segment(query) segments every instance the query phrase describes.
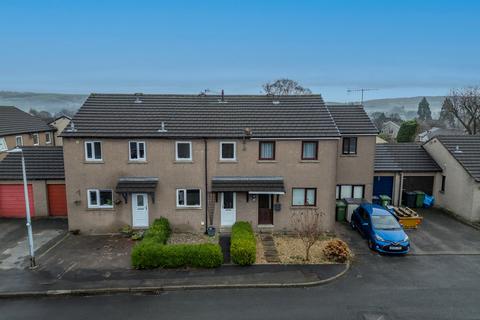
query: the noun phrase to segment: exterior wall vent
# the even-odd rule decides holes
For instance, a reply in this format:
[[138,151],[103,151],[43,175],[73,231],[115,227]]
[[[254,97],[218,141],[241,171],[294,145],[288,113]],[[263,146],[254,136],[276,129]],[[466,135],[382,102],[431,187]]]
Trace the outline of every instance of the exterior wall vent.
[[463,153],[462,149],[461,151],[458,145],[455,147],[454,153],[457,154]]
[[136,104],[142,103],[142,100],[138,97],[137,96],[134,102]]
[[157,131],[160,132],[167,132],[167,130],[165,126],[165,122],[163,120],[161,123],[161,128]]
[[72,122],[71,120],[69,126],[66,131],[69,132],[75,132],[78,130],[75,127],[73,120]]

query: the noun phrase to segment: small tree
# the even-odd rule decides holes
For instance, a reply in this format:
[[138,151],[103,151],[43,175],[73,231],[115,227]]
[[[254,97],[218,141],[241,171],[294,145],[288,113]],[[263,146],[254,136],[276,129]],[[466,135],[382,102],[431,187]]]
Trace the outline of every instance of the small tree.
[[304,211],[300,211],[293,214],[292,219],[293,224],[296,235],[300,238],[304,245],[305,249],[305,260],[308,261],[310,260],[310,250],[313,245],[319,240],[323,233],[321,226],[321,217],[325,214],[322,212],[320,212],[316,209],[309,209]]
[[401,143],[404,142],[413,142],[415,138],[416,133],[418,124],[417,124],[416,120],[409,120],[411,121],[407,121],[403,122],[399,130],[397,137],[397,142]]
[[307,88],[302,87],[299,83],[293,80],[287,79],[279,79],[272,82],[263,84],[262,87],[265,93],[269,95],[307,95],[312,94],[311,90]]
[[451,128],[455,127],[455,118],[452,112],[451,111],[453,108],[452,102],[449,98],[445,98],[444,102],[442,103],[442,107],[440,112],[439,121],[443,123],[445,125]]
[[453,115],[462,125],[471,136],[480,133],[480,87],[469,87],[462,89],[456,89],[452,90],[450,95],[448,98],[452,104],[449,105],[450,111]]
[[429,104],[426,98],[424,97],[423,97],[418,106],[418,112],[417,110],[418,117],[420,121],[428,121],[432,120],[431,110],[430,109]]

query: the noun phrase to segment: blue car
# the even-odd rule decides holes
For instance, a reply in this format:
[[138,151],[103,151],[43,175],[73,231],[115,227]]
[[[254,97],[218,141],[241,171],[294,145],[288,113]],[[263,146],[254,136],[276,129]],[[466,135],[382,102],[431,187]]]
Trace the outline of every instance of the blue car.
[[395,217],[386,209],[378,205],[365,203],[360,205],[353,213],[351,219],[351,227],[358,230],[367,240],[370,249],[383,253],[405,254],[409,251],[410,245],[409,238]]

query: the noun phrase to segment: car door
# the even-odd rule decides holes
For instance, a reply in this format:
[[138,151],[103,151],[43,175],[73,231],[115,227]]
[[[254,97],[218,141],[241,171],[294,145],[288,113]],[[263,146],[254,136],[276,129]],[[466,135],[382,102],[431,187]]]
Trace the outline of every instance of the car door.
[[364,208],[360,208],[359,213],[360,225],[360,229],[362,233],[364,236],[368,236],[370,232],[369,233],[370,227],[369,215],[368,213]]

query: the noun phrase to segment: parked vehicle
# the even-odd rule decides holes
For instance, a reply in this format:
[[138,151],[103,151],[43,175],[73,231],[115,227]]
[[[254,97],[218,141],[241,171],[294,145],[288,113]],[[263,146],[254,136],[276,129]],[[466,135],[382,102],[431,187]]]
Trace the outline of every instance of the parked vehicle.
[[408,236],[404,231],[402,227],[394,216],[389,211],[378,205],[364,203],[357,208],[354,212],[350,223],[352,228],[357,230],[367,239],[370,249],[383,253],[405,254],[409,251],[410,245]]

